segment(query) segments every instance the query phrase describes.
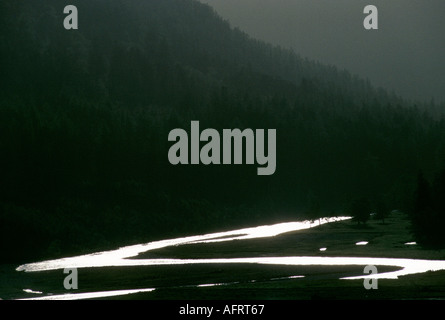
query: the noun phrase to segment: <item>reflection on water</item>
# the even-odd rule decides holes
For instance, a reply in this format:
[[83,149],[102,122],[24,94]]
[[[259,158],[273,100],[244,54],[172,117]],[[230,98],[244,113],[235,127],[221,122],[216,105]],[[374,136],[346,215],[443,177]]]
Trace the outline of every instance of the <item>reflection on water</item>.
[[80,300],[98,298],[102,298],[115,296],[119,296],[138,293],[149,292],[156,290],[150,287],[149,289],[144,289],[122,290],[109,291],[95,292],[81,293],[73,294],[51,295],[40,297],[31,298],[17,299],[20,300]]
[[296,276],[291,276],[281,277],[269,279],[272,280],[283,280],[292,279],[303,278],[306,276],[300,275]]
[[30,272],[72,268],[99,267],[116,266],[158,265],[169,264],[177,264],[182,260],[160,259],[127,259],[148,251],[167,247],[187,244],[208,243],[269,237],[273,237],[287,232],[301,230],[328,223],[351,219],[351,217],[331,217],[320,219],[316,224],[310,221],[290,222],[242,229],[224,232],[158,241],[137,245],[120,248],[116,250],[100,252],[81,256],[66,258],[22,265],[15,270],[20,271]]
[[217,286],[226,285],[223,283],[216,283],[212,284],[202,284],[196,286],[198,287],[210,287]]
[[23,289],[23,291],[27,293],[38,294],[43,294],[43,292],[39,291],[35,291],[31,289]]
[[369,243],[366,241],[359,241],[361,242],[357,242],[356,245],[361,246],[367,245]]
[[[396,279],[400,276],[431,271],[445,270],[445,261],[391,258],[353,257],[296,256],[280,257],[219,258],[209,259],[130,259],[151,250],[172,246],[201,243],[208,243],[268,237],[273,237],[286,232],[300,230],[332,222],[350,219],[350,217],[337,217],[335,218],[325,218],[314,224],[309,221],[283,223],[252,228],[173,239],[158,241],[120,248],[116,250],[100,252],[81,256],[60,259],[27,264],[17,267],[17,271],[33,272],[69,268],[81,268],[119,266],[151,266],[197,264],[253,264],[276,265],[311,266],[365,266],[369,265],[398,267],[398,270],[389,272],[340,278],[344,279],[353,279],[376,278]],[[31,298],[34,299],[84,299],[151,291],[155,289],[143,289],[141,290],[124,290],[103,292],[72,294]],[[223,284],[203,284],[199,287],[221,285]],[[367,245],[366,241],[356,242],[356,245]],[[291,279],[302,276],[285,277]],[[320,248],[321,252],[327,248]]]
[[200,284],[195,287],[211,287],[218,286],[231,285],[240,283],[238,282],[230,282],[228,283],[216,283],[204,284]]

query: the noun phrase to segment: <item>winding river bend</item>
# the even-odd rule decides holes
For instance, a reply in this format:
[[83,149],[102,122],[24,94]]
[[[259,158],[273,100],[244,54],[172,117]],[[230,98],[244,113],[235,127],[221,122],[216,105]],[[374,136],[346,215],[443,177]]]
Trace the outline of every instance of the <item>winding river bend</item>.
[[[352,217],[332,217],[330,218],[323,218],[314,222],[309,221],[289,222],[241,229],[224,232],[157,241],[136,245],[124,247],[114,250],[100,252],[84,255],[21,265],[15,269],[20,272],[38,272],[70,268],[88,268],[148,266],[226,264],[282,265],[287,266],[363,266],[370,265],[396,267],[397,270],[375,274],[343,277],[339,278],[345,280],[370,278],[387,279],[396,279],[401,276],[432,271],[445,270],[445,260],[433,260],[394,258],[305,256],[253,257],[198,259],[168,259],[164,258],[146,259],[137,258],[138,255],[157,249],[175,246],[181,246],[193,244],[200,244],[273,237],[289,232],[313,228],[324,224],[347,220]],[[157,288],[144,288],[142,289],[133,289],[57,295],[41,295],[26,299],[51,300],[56,300],[60,299],[67,300],[117,296],[141,292],[151,292]],[[221,285],[216,283],[210,284],[196,283],[197,287]],[[367,245],[364,242],[356,245]],[[305,277],[303,276],[295,276],[292,278]]]

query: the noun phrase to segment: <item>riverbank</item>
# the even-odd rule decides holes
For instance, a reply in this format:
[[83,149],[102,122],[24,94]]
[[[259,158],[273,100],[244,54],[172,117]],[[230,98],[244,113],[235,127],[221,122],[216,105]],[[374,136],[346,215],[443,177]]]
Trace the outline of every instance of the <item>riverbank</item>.
[[[410,221],[403,213],[393,212],[384,222],[372,219],[365,225],[358,225],[350,220],[333,223],[288,233],[272,238],[170,247],[148,252],[138,258],[151,258],[202,259],[216,257],[225,258],[279,256],[372,257],[445,260],[445,250],[428,250],[414,243],[410,230]],[[153,298],[168,299],[191,297],[198,299],[212,298],[293,299],[445,299],[445,271],[429,272],[403,276],[398,279],[379,279],[377,290],[365,290],[363,284],[363,280],[340,280],[341,277],[357,275],[363,275],[363,267],[355,266],[259,266],[260,274],[256,274],[249,265],[249,281],[211,287],[186,287],[175,290],[159,290],[151,295]],[[232,266],[225,266],[218,272],[246,273],[246,270],[228,270]],[[394,270],[390,267],[379,267],[379,273]]]
[[[262,238],[211,243],[180,245],[182,246],[171,246],[155,250],[151,250],[138,256],[139,259],[156,258],[200,259],[220,257],[221,258],[276,256],[318,256],[379,257],[421,259],[445,259],[445,250],[427,250],[414,243],[410,230],[410,222],[404,213],[394,212],[383,222],[372,219],[365,224],[357,224],[351,220],[342,221],[320,225],[315,221],[312,228],[285,233],[271,238]],[[358,245],[356,244],[366,242],[366,244]]]
[[[191,299],[267,299],[421,299],[445,299],[445,271],[425,272],[403,276],[398,279],[379,279],[377,290],[366,290],[363,285],[363,280],[340,280],[340,278],[363,275],[363,265],[288,265],[245,263],[190,264],[87,268],[79,269],[79,290],[69,292],[73,293],[154,288],[148,292],[113,297],[116,299],[160,299],[164,300]],[[284,233],[274,237],[203,243],[172,245],[148,251],[130,259],[218,259],[282,257],[286,259],[293,257],[377,257],[445,260],[444,250],[426,250],[412,243],[409,221],[403,214],[395,212],[383,222],[371,219],[366,225],[358,225],[350,220],[339,221],[318,226],[316,222],[312,228]],[[14,273],[14,277],[20,281],[20,286],[10,298],[23,297],[39,297],[36,293],[24,293],[21,288],[28,288],[44,295],[49,294],[68,294],[61,284],[65,275],[59,270],[25,273]],[[401,270],[395,266],[378,266],[379,273]]]

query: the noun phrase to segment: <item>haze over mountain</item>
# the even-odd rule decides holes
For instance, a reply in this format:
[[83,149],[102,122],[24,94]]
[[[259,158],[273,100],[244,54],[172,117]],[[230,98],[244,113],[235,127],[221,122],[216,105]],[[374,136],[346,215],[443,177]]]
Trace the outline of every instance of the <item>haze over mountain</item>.
[[[276,1],[266,0],[200,0],[211,5],[221,16],[253,37],[284,47],[291,47],[301,56],[346,69],[365,78],[369,78],[373,84],[391,90],[407,98],[429,101],[433,98],[438,102],[445,102],[445,40],[443,18],[445,14],[445,2],[441,0],[424,1],[420,0],[377,0],[371,1],[357,0],[280,0]],[[377,6],[379,13],[379,30],[367,31],[363,28],[363,8],[369,4]]]

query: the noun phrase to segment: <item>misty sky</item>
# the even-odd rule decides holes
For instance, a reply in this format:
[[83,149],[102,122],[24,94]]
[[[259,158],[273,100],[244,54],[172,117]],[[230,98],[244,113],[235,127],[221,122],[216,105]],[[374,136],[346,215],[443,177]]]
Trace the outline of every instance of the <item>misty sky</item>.
[[[389,89],[404,97],[430,101],[434,97],[436,101],[445,101],[445,0],[439,0],[264,0],[200,0],[213,6],[217,12],[233,26],[239,28],[255,38],[286,47],[291,47],[301,56],[346,69],[355,74],[369,78],[374,85]],[[363,27],[363,8],[369,4],[377,6],[379,13],[379,30],[366,31]]]

